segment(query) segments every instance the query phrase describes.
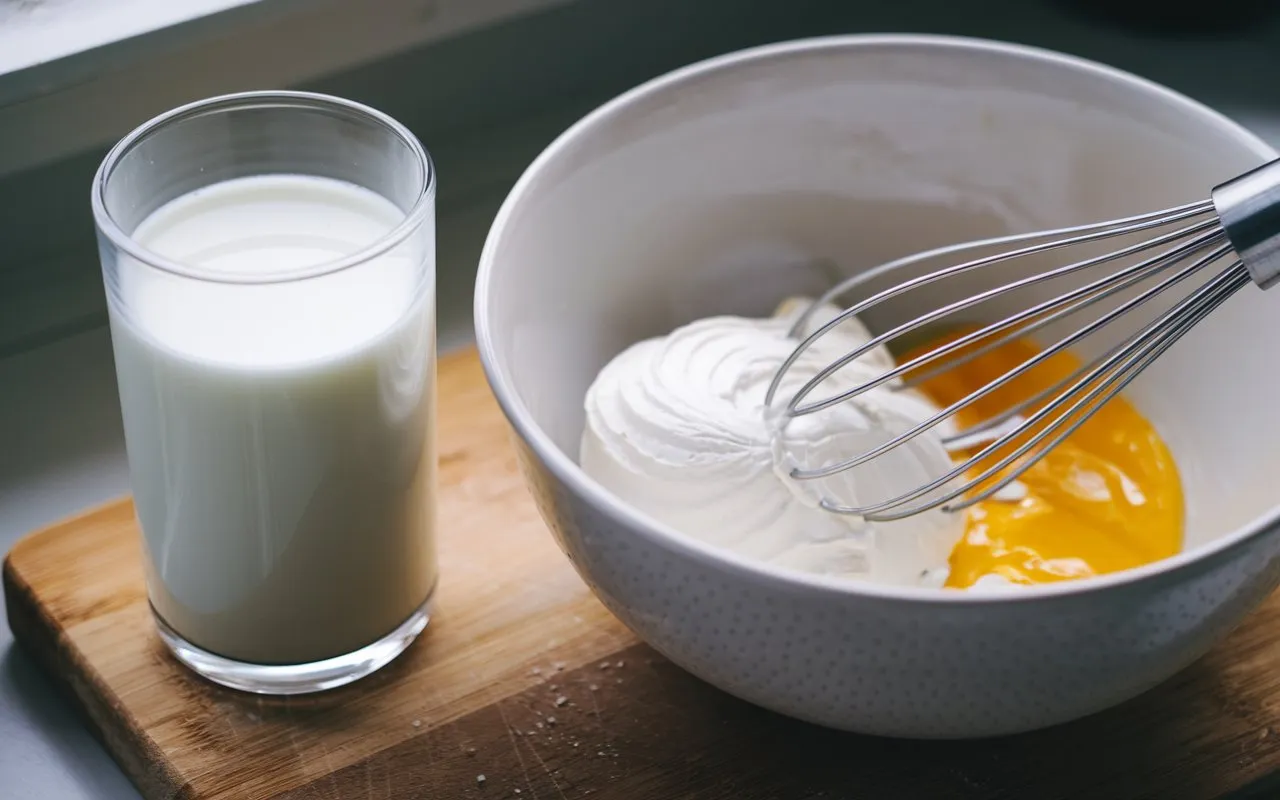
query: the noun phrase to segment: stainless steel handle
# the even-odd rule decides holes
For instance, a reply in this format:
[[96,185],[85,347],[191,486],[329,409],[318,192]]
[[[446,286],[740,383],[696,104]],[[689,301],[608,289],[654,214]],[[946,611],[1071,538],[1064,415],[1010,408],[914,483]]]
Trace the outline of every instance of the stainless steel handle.
[[1229,241],[1248,271],[1253,281],[1262,289],[1266,289],[1280,281],[1280,158],[1213,188],[1211,196],[1214,206]]

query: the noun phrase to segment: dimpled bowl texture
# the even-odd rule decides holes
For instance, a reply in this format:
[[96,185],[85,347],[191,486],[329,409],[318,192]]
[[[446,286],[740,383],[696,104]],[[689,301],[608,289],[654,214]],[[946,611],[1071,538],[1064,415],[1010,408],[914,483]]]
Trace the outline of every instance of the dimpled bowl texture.
[[[986,41],[928,36],[848,36],[783,43],[712,59],[653,80],[598,109],[568,130],[531,165],[505,201],[484,247],[476,292],[477,342],[488,378],[515,432],[520,462],[541,513],[575,568],[612,613],[673,662],[728,693],[783,714],[839,729],[901,737],[977,737],[1036,729],[1099,711],[1151,688],[1205,653],[1273,589],[1280,577],[1275,475],[1280,472],[1280,432],[1271,407],[1280,385],[1272,365],[1280,335],[1280,297],[1248,285],[1132,384],[1127,394],[1159,429],[1180,464],[1187,502],[1186,551],[1172,559],[1114,575],[996,595],[878,586],[787,572],[706,546],[652,520],[602,489],[576,466],[585,391],[600,368],[626,346],[702,316],[721,313],[766,315],[787,294],[820,292],[836,278],[924,248],[962,240],[1119,217],[1205,198],[1213,185],[1276,155],[1251,133],[1193,101],[1126,73],[1055,53]],[[866,317],[873,331],[902,315],[921,305]]]

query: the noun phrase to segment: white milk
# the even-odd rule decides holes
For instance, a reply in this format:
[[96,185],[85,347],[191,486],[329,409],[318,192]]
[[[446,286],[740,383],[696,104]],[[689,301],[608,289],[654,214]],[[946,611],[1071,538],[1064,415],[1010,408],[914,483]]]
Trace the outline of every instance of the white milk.
[[[116,291],[107,291],[135,504],[144,535],[150,599],[160,616],[189,642],[228,658],[255,663],[304,663],[348,653],[389,634],[427,599],[435,584],[434,434],[435,348],[433,233],[428,231],[369,263],[321,278],[260,285],[205,282],[166,273],[121,256]],[[370,246],[402,221],[404,213],[386,199],[354,185],[315,177],[275,175],[231,180],[179,197],[147,217],[132,236],[147,249],[182,264],[229,274],[263,274],[321,264]]]

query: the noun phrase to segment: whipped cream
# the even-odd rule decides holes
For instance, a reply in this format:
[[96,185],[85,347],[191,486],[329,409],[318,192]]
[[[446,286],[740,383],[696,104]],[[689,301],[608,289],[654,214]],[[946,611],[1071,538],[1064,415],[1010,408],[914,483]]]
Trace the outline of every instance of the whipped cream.
[[[949,470],[953,464],[940,439],[947,429],[938,427],[857,468],[821,480],[797,481],[789,475],[794,467],[814,467],[835,463],[883,443],[936,413],[938,408],[918,392],[882,386],[823,411],[790,420],[781,427],[768,423],[763,399],[776,370],[797,343],[786,334],[806,303],[793,299],[772,318],[717,317],[701,319],[663,336],[639,342],[619,354],[601,371],[585,396],[586,421],[579,461],[589,475],[635,508],[691,537],[751,557],[798,570],[894,584],[935,584],[964,528],[964,516],[931,511],[898,521],[872,523],[858,516],[836,514],[818,507],[823,496],[852,507],[895,497]],[[783,404],[806,381],[832,361],[872,338],[860,321],[850,319],[813,344],[789,371],[776,400]],[[809,400],[816,400],[866,382],[894,366],[890,353],[880,346],[828,379]],[[840,310],[831,305],[812,315],[810,331],[834,317]]]

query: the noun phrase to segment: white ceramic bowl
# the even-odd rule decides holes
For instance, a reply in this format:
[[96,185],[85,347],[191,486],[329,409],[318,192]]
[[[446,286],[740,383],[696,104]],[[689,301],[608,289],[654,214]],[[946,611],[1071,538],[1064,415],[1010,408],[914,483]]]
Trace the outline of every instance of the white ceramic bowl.
[[1247,614],[1279,581],[1280,426],[1272,412],[1280,383],[1273,365],[1280,338],[1280,297],[1247,287],[1143,375],[1128,394],[1159,428],[1181,465],[1187,502],[1187,551],[1175,558],[1120,574],[995,596],[864,585],[781,571],[694,542],[629,507],[588,478],[576,465],[584,392],[600,367],[627,344],[713,312],[765,314],[788,292],[818,292],[832,279],[811,263],[828,256],[849,272],[936,244],[1005,232],[1086,222],[1204,198],[1213,184],[1275,156],[1271,148],[1226,118],[1176,93],[1115,69],[1054,53],[992,42],[925,36],[850,36],[785,43],[716,58],[651,81],[591,113],[552,144],[525,173],[503,205],[485,245],[476,292],[476,336],[489,380],[513,428],[530,488],[561,547],[607,607],[663,655],[721,689],[781,713],[846,730],[909,737],[969,737],[1024,731],[1089,714],[1145,691],[1197,658]]

